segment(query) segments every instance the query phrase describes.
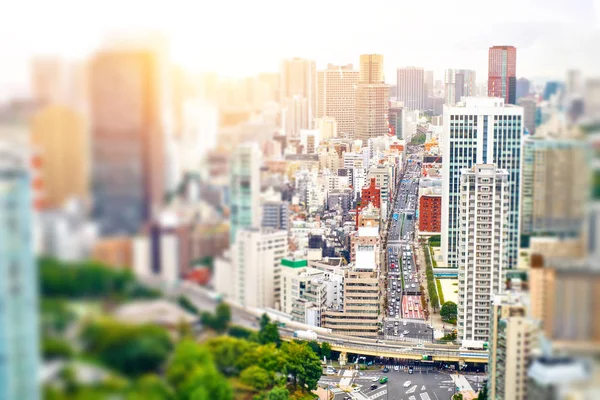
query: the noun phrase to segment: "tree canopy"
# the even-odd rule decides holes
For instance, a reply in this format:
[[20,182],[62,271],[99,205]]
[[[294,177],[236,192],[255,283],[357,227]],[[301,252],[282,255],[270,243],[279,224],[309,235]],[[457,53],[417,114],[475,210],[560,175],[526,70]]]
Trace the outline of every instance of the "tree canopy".
[[457,315],[457,307],[456,303],[449,301],[443,304],[440,311],[440,315],[444,321],[453,320],[451,319],[456,319]]
[[81,338],[86,352],[96,357],[108,366],[128,376],[136,376],[157,371],[164,363],[171,352],[173,345],[168,333],[164,328],[154,325],[135,325],[125,324],[109,319],[89,323],[82,331]]

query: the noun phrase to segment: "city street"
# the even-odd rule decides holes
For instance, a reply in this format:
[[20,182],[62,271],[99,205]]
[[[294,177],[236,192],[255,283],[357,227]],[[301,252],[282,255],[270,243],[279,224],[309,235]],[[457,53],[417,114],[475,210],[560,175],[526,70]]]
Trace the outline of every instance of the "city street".
[[388,235],[388,253],[387,300],[386,319],[384,323],[384,337],[389,340],[417,340],[421,341],[432,340],[432,335],[426,325],[410,327],[402,326],[404,320],[421,320],[425,319],[421,305],[419,273],[415,264],[412,245],[414,238],[420,169],[409,148],[403,175],[393,203],[392,219]]
[[[369,399],[402,400],[437,400],[448,399],[453,393],[455,389],[452,375],[432,370],[423,373],[416,371],[410,375],[406,368],[401,367],[399,371],[394,371],[393,366],[389,366],[390,370],[387,374],[382,371],[367,371],[357,372],[351,382],[355,387],[351,393],[346,393],[335,386],[342,380],[341,376],[332,376],[324,377],[318,382],[322,386],[329,387],[334,396],[334,400],[341,400],[348,398],[359,400]],[[388,381],[382,384],[378,381],[382,377],[387,377]],[[371,385],[375,385],[377,387],[371,390]]]

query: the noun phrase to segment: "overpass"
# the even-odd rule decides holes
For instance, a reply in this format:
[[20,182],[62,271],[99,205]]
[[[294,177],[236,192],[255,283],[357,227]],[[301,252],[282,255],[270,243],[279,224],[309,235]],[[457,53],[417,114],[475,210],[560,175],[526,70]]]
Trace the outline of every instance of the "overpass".
[[[341,353],[344,358],[349,354],[378,357],[397,358],[419,360],[424,360],[424,356],[428,356],[428,361],[471,363],[488,363],[488,350],[467,350],[452,344],[440,344],[426,343],[420,344],[398,341],[393,343],[389,341],[385,342],[376,339],[347,336],[334,334],[328,329],[310,326],[284,318],[276,313],[263,310],[242,307],[234,302],[227,302],[231,306],[233,321],[238,324],[254,330],[258,328],[257,319],[266,311],[273,321],[280,322],[284,326],[280,326],[279,331],[283,340],[292,340],[294,330],[312,330],[317,332],[317,342],[328,342],[332,349]],[[171,288],[171,294],[179,293],[184,294],[196,305],[205,309],[214,309],[216,303],[211,297],[210,292],[205,289],[189,283],[183,283],[177,288]]]
[[[451,344],[416,344],[408,342],[386,343],[379,340],[363,338],[356,338],[347,336],[319,333],[317,335],[317,342],[326,342],[330,344],[332,350],[340,352],[346,360],[348,354],[377,357],[419,360],[426,360],[432,362],[455,362],[468,364],[471,363],[488,363],[489,356],[487,350],[467,350]],[[293,340],[293,330],[281,326],[280,331],[283,340]]]

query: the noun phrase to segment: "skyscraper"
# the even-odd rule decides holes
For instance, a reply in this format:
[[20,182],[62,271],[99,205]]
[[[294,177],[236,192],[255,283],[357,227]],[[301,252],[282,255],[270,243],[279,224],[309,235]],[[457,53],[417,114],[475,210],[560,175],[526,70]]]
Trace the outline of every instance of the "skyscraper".
[[384,83],[383,78],[383,56],[375,54],[360,55],[360,81],[356,88],[355,115],[355,138],[362,140],[365,146],[370,138],[376,137],[388,134],[388,119],[387,119],[389,104],[389,86]]
[[517,100],[517,104],[524,108],[523,119],[523,125],[529,134],[534,134],[536,129],[536,112],[537,106],[536,101],[534,97],[530,96],[531,97],[522,97]]
[[519,240],[521,142],[523,131],[523,111],[521,107],[505,104],[504,99],[492,98],[471,98],[453,107],[444,106],[443,122],[444,126],[443,142],[444,166],[442,173],[443,181],[442,219],[442,253],[449,267],[458,267],[459,189],[459,171],[477,164],[495,164],[497,168],[507,170],[509,174],[509,192],[510,198],[507,227],[508,268],[516,266]]
[[500,97],[504,99],[507,104],[516,104],[516,48],[512,46],[494,46],[489,48],[488,71],[488,97]]
[[397,100],[404,103],[404,109],[409,111],[416,110],[424,110],[426,105],[425,96],[424,72],[423,68],[411,67],[397,68]]
[[92,182],[94,203],[94,216],[98,220],[101,235],[135,234],[144,222],[149,219],[163,200],[165,183],[165,141],[162,119],[162,68],[160,54],[152,49],[140,47],[128,47],[102,50],[94,56],[90,64],[91,97],[90,101],[91,111]]
[[378,84],[384,82],[383,63],[383,55],[379,54],[364,54],[360,56],[360,71],[359,80],[361,84]]
[[505,273],[507,268],[506,225],[509,209],[509,198],[508,171],[498,169],[492,164],[476,164],[472,168],[460,170],[460,204],[458,216],[460,220],[458,237],[460,241],[457,247],[459,272],[458,299],[458,327],[459,339],[486,342],[490,336],[490,324],[489,317],[493,296],[504,289],[505,281]]
[[281,66],[280,89],[280,100],[283,101],[294,96],[300,96],[306,98],[308,102],[308,113],[307,117],[309,122],[309,128],[312,127],[313,120],[316,116],[316,66],[315,61],[297,58],[283,60]]
[[524,78],[520,78],[517,80],[516,87],[516,100],[518,101],[520,98],[528,96],[530,93],[530,82],[528,79]]
[[30,165],[30,157],[25,150],[17,149],[15,145],[2,143],[0,149],[0,279],[2,285],[0,292],[0,368],[0,399],[5,400],[19,399],[28,400],[41,399],[38,384],[39,346],[38,324],[37,269],[33,253],[32,222],[33,200]]
[[298,139],[300,136],[300,130],[309,128],[308,111],[308,102],[306,98],[299,96],[295,96],[283,100],[284,107],[283,111],[285,122],[285,132],[287,139]]
[[471,97],[476,95],[476,83],[475,78],[476,76],[475,71],[462,69],[447,69],[445,72],[445,105],[453,105],[460,101],[462,97]]
[[425,96],[428,97],[433,97],[434,75],[432,70],[426,70],[424,74],[424,82]]
[[234,243],[236,238],[237,231],[241,228],[257,228],[261,225],[260,204],[260,176],[261,154],[257,144],[255,143],[245,143],[237,147],[231,158],[230,175],[230,243]]
[[359,81],[359,71],[353,69],[352,64],[344,66],[336,66],[329,64],[326,70],[317,71],[317,95],[316,118],[331,117],[335,118],[337,125],[337,129],[340,137],[350,138],[354,137],[355,127],[355,113],[356,87]]
[[31,140],[36,149],[41,152],[43,159],[41,171],[44,182],[44,195],[43,204],[45,208],[61,208],[69,198],[87,199],[89,187],[89,161],[84,118],[75,111],[67,107],[59,106],[47,106],[34,114],[31,126]]
[[389,110],[389,118],[388,116],[390,133],[394,135],[399,139],[403,139],[404,110],[402,106],[400,106],[398,102],[391,102]]
[[526,136],[523,143],[521,231],[523,237],[521,247],[528,247],[530,236],[547,236],[560,238],[575,237],[579,236],[582,232],[585,215],[589,180],[588,176],[586,144],[580,140],[560,138],[550,138],[535,136]]

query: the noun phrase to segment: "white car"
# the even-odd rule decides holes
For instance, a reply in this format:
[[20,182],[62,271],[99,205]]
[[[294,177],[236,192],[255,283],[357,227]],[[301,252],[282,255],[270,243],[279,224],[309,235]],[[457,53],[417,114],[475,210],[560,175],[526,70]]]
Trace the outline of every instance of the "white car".
[[403,321],[403,326],[406,326],[407,325],[407,321]]
[[372,378],[371,381],[372,382],[376,382],[380,379],[376,376]]
[[403,386],[405,387],[409,387],[411,385],[411,381],[406,381]]
[[395,321],[394,324],[394,326],[398,326],[399,322],[398,324],[398,321]]
[[397,366],[394,366],[394,371],[399,371],[399,366],[395,365]]

